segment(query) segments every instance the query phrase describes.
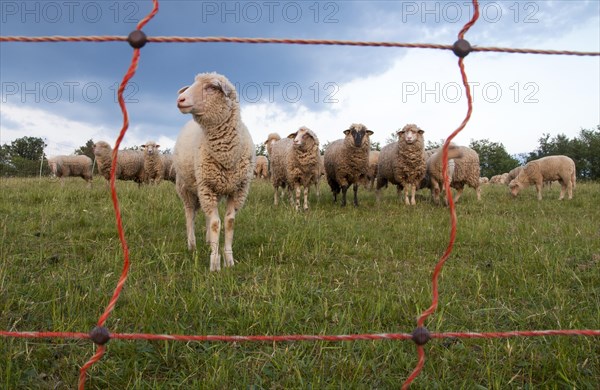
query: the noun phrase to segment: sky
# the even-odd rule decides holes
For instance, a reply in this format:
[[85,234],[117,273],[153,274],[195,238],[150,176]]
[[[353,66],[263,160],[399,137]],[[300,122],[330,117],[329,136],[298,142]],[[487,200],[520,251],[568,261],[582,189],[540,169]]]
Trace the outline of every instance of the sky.
[[[304,125],[312,129],[323,144],[343,137],[343,131],[353,123],[363,123],[374,132],[371,140],[386,145],[395,131],[412,122],[424,130],[425,141],[440,142],[460,125],[468,109],[455,54],[446,50],[221,43],[148,43],[141,51],[139,66],[125,93],[131,124],[121,146],[132,147],[153,139],[164,149],[172,149],[181,127],[192,118],[179,112],[176,106],[177,90],[193,82],[195,74],[214,71],[224,75],[237,87],[243,117],[256,145],[264,142],[271,131],[286,136]],[[114,143],[123,123],[115,92],[131,61],[132,49],[127,43],[25,43],[1,42],[0,47],[0,145],[25,136],[40,137],[46,141],[45,155],[71,154],[90,139]],[[143,29],[148,36],[213,36],[324,39],[452,44],[472,12],[470,1],[161,1],[158,14]],[[463,60],[474,99],[473,118],[454,141],[467,146],[471,140],[485,139],[503,144],[511,155],[534,151],[542,134],[576,136],[581,129],[595,129],[600,123],[600,57],[557,56],[474,52]],[[473,45],[600,52],[600,1],[481,1],[481,17],[464,37]],[[128,35],[151,9],[153,1],[0,1],[0,36],[91,35]]]

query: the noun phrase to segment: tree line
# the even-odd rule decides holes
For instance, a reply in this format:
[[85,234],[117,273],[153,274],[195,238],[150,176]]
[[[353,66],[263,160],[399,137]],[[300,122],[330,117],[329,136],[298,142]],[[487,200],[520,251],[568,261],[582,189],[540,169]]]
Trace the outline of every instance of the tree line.
[[[600,125],[595,129],[581,129],[576,137],[570,138],[563,134],[552,137],[548,134],[544,134],[539,139],[537,148],[530,152],[517,155],[510,155],[502,143],[492,141],[488,139],[472,140],[468,146],[478,152],[480,158],[481,176],[491,177],[508,171],[531,160],[537,159],[545,156],[562,154],[570,157],[575,161],[578,179],[591,180],[600,180]],[[50,174],[48,164],[43,161],[46,157],[44,150],[46,145],[42,138],[26,136],[0,146],[0,177],[24,177]],[[73,155],[87,155],[93,160],[93,140],[88,140],[85,144],[74,150]],[[265,155],[266,151],[263,144],[256,144],[256,155]],[[443,141],[436,142],[427,141],[426,149],[442,146]],[[372,145],[372,150],[381,150],[381,145],[375,141]],[[394,141],[392,137],[387,140],[388,143]],[[327,144],[321,146],[323,152]]]

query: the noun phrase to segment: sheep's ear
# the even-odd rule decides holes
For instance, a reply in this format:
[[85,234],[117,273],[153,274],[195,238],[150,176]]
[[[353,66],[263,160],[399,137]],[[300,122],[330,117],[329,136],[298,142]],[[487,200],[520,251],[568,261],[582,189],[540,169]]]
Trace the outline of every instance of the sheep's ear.
[[292,133],[287,136],[287,138],[293,139],[297,136],[297,132],[293,133]]
[[420,129],[418,131],[419,134],[423,134],[424,132],[424,130]]
[[159,146],[157,143],[156,148],[160,148],[160,144]]
[[146,148],[146,145],[141,145],[141,148]]
[[178,95],[182,93],[188,89],[189,87],[190,86],[185,86],[181,88],[178,91]]
[[230,97],[231,93],[232,95],[233,90],[232,86],[227,83],[220,81],[222,80],[217,79],[213,79],[212,81],[211,79],[211,85],[222,91],[226,97]]
[[366,130],[366,132],[369,136],[373,135],[374,132],[370,130]]
[[351,130],[349,129],[345,129],[347,130],[343,130],[345,131],[343,132],[346,136],[351,133]]

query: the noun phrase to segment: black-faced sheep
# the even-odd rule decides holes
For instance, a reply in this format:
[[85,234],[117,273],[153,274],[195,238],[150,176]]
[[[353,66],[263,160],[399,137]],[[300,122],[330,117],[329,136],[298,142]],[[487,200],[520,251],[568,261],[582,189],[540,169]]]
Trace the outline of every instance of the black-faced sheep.
[[561,185],[561,191],[559,196],[559,200],[563,200],[566,189],[568,195],[568,199],[572,199],[572,192],[576,184],[576,170],[574,161],[567,156],[561,155],[547,156],[536,160],[530,161],[525,165],[516,178],[509,183],[509,188],[512,195],[516,197],[520,190],[532,184],[536,186],[538,200],[542,200],[542,186],[544,182],[558,180]]
[[286,182],[291,193],[293,203],[295,197],[295,207],[298,212],[300,205],[300,199],[301,191],[304,190],[304,198],[303,209],[308,211],[308,197],[310,185],[314,183],[315,178],[318,173],[320,160],[319,145],[319,140],[315,133],[311,130],[303,126],[297,131],[287,136],[292,140],[291,146],[286,152]]
[[82,155],[60,155],[48,159],[48,163],[53,174],[60,179],[62,185],[64,186],[64,177],[82,177],[88,184],[88,188],[91,188],[93,176],[92,169],[93,161],[88,156]]
[[[145,179],[144,168],[144,156],[141,151],[131,150],[119,150],[117,157],[117,165],[115,169],[115,178],[121,180],[133,180],[139,184],[143,183]],[[110,177],[113,149],[106,141],[98,141],[93,146],[94,153],[99,173],[109,182]]]
[[327,180],[333,194],[333,198],[334,204],[337,200],[337,196],[341,190],[342,196],[341,206],[346,206],[346,196],[348,188],[352,185],[354,193],[354,205],[358,207],[358,184],[365,179],[367,173],[370,148],[370,136],[374,133],[362,124],[352,124],[349,129],[343,131],[345,138],[334,141],[325,149],[324,162]]
[[160,146],[153,141],[147,141],[144,145],[140,145],[144,154],[144,164],[145,182],[152,184],[159,184],[163,180],[165,171],[163,163],[163,160],[159,151]]
[[407,205],[416,205],[415,194],[417,189],[425,175],[426,171],[426,164],[424,152],[424,142],[423,135],[424,131],[414,124],[408,124],[396,133],[398,137],[398,141],[387,145],[382,148],[379,159],[377,171],[377,198],[380,199],[380,192],[382,187],[386,187],[388,182],[404,189],[404,200]]
[[183,203],[186,220],[188,249],[193,250],[196,245],[194,230],[194,221],[197,210],[201,208],[206,218],[206,240],[210,246],[210,271],[220,271],[219,239],[221,227],[218,205],[221,199],[226,199],[226,209],[224,221],[224,266],[234,266],[232,246],[236,212],[245,204],[253,174],[255,157],[254,146],[250,133],[240,118],[240,108],[235,87],[226,77],[216,73],[203,73],[196,76],[193,85],[179,89],[177,106],[182,114],[192,114],[193,120],[187,123],[180,132],[174,150],[174,160],[176,171],[176,190]]

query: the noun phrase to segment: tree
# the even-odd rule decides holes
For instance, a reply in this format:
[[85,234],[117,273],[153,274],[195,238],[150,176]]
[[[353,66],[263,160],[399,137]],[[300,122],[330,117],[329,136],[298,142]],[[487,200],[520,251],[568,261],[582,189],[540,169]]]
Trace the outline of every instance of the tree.
[[503,144],[489,141],[487,138],[482,140],[471,140],[469,147],[474,150],[479,154],[481,172],[481,176],[490,177],[507,172],[519,165],[519,161],[515,158],[508,154]]
[[258,156],[263,155],[261,156],[266,156],[266,145],[263,143],[258,143],[260,144],[255,144],[255,155]]
[[93,160],[94,160],[95,156],[93,150],[94,141],[91,139],[87,141],[85,145],[80,147],[73,152],[77,155],[85,155],[89,157]]
[[38,161],[45,157],[44,149],[47,145],[45,143],[42,138],[36,137],[30,137],[26,136],[12,141],[10,148],[10,153],[12,157],[20,157],[24,159],[33,161],[37,160]]

